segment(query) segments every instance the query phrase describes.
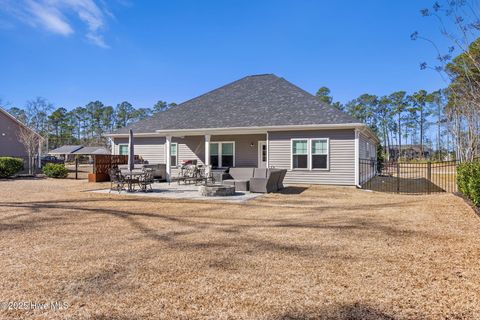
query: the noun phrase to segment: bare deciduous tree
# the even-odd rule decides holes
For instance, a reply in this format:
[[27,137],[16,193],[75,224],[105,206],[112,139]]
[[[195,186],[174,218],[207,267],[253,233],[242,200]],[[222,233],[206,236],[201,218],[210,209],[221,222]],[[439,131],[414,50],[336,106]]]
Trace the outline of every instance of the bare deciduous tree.
[[28,156],[28,160],[29,174],[32,175],[35,173],[34,163],[34,158],[37,152],[41,139],[39,135],[33,131],[26,127],[20,126],[18,130],[17,135],[19,140],[24,146],[27,152]]
[[[417,32],[412,34],[412,40],[421,39],[432,44],[437,54],[438,65],[432,67],[425,63],[420,64],[422,69],[429,68],[439,72],[448,85],[448,103],[445,108],[446,119],[450,122],[446,125],[454,139],[457,160],[470,160],[480,154],[479,146],[480,122],[480,14],[477,0],[450,0],[435,2],[431,9],[423,9],[421,12],[423,16],[435,18],[440,26],[442,35],[452,43],[445,54],[433,41]],[[456,50],[460,50],[460,54],[454,58],[452,54]]]

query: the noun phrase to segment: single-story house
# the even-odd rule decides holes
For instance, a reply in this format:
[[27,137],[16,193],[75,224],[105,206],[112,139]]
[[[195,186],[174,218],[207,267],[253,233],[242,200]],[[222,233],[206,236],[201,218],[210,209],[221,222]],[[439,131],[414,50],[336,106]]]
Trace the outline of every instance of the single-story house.
[[316,97],[287,81],[272,74],[248,76],[180,104],[166,111],[157,113],[148,118],[108,134],[113,143],[112,154],[127,154],[129,128],[134,132],[135,153],[150,163],[164,163],[167,168],[167,178],[174,177],[180,164],[187,160],[196,160],[198,164],[210,165],[214,168],[245,167],[262,167],[288,169],[284,183],[310,184],[360,185],[363,178],[359,165],[359,158],[375,159],[376,145],[379,141],[375,134],[364,124],[347,114],[322,102]]
[[433,149],[426,145],[414,144],[407,144],[403,145],[391,145],[389,148],[390,159],[394,159],[396,160],[401,157],[411,160],[412,159],[421,159],[428,158],[432,157],[434,153]]
[[0,107],[0,156],[9,156],[25,158],[29,156],[26,148],[19,137],[21,129],[27,130],[27,132],[30,132],[32,136],[36,136],[36,140],[38,141],[38,155],[42,154],[41,153],[41,146],[43,142],[43,137],[42,137],[5,110]]
[[76,155],[90,156],[95,155],[102,155],[111,154],[111,151],[101,146],[85,147],[81,145],[65,145],[58,148],[52,150],[48,152],[49,155],[53,155],[58,156],[66,161],[73,161]]

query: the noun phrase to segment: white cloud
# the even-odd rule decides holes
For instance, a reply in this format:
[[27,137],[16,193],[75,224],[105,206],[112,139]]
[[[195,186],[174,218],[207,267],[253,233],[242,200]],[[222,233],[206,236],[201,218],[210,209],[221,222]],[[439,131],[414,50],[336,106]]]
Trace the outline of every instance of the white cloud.
[[21,1],[17,0],[0,0],[0,10],[1,10],[34,27],[41,27],[48,31],[65,36],[69,36],[75,32],[71,22],[72,15],[77,16],[80,21],[85,25],[86,29],[85,36],[88,41],[102,48],[109,48],[102,36],[101,31],[105,26],[106,20],[106,16],[113,16],[103,4],[102,9],[96,4],[94,0],[25,0]]

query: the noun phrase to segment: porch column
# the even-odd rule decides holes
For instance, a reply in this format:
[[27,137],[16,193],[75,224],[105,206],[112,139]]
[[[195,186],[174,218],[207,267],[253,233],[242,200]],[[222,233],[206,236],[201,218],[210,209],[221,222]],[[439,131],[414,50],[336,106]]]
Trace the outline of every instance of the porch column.
[[211,136],[209,135],[205,135],[205,160],[204,162],[207,169],[208,170],[209,170],[210,160],[210,140]]
[[171,138],[173,137],[169,136],[166,136],[165,149],[166,149],[165,152],[166,162],[165,160],[166,166],[166,179],[169,183],[171,180]]

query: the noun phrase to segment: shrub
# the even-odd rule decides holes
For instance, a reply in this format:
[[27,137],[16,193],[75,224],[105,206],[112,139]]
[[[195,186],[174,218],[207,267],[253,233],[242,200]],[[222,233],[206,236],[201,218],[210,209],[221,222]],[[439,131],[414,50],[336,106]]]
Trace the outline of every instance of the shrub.
[[15,174],[23,169],[23,160],[18,158],[8,157],[0,157],[0,178],[4,178],[9,177]]
[[460,164],[457,169],[457,182],[459,190],[462,193],[472,201],[476,206],[480,206],[480,161],[476,161],[472,162],[464,163]]
[[64,164],[47,163],[43,168],[43,173],[47,176],[51,178],[66,178],[68,175],[68,170],[65,166]]

